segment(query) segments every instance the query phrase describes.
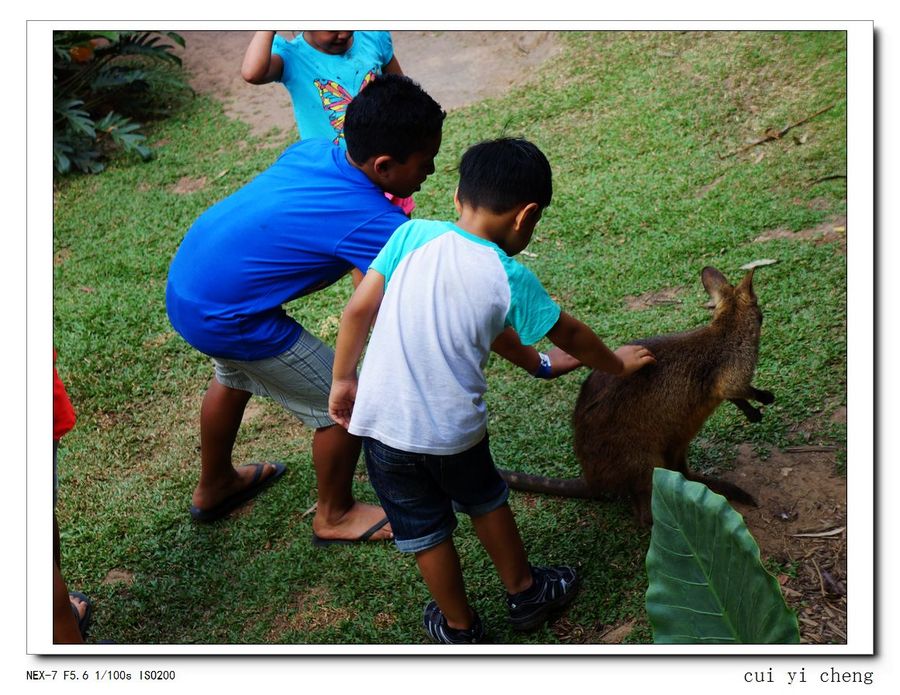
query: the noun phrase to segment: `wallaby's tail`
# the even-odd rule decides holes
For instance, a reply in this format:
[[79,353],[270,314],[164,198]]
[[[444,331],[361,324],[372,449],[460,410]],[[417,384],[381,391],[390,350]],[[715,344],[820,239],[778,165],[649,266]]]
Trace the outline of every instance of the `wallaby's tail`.
[[718,479],[690,472],[686,477],[691,480],[705,484],[713,491],[724,496],[729,500],[738,502],[749,506],[758,507],[758,504],[754,497],[737,485]]
[[593,496],[585,480],[581,478],[560,479],[534,475],[506,470],[498,469],[501,476],[507,483],[510,488],[523,491],[541,493],[573,498],[592,498]]

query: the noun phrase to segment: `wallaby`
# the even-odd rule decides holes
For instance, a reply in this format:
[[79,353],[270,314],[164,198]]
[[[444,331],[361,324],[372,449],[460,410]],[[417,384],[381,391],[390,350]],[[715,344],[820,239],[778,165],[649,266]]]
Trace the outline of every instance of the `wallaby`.
[[774,396],[751,385],[757,361],[762,316],[752,286],[753,270],[749,271],[737,287],[732,287],[718,270],[706,266],[700,277],[715,306],[711,323],[695,330],[632,341],[651,350],[657,361],[623,379],[595,369],[583,383],[572,417],[575,453],[582,467],[582,477],[562,480],[507,471],[500,472],[513,489],[592,499],[606,493],[631,495],[638,524],[649,526],[652,520],[650,504],[653,468],[660,467],[676,470],[692,480],[701,482],[732,500],[756,506],[754,498],[738,486],[690,472],[686,458],[688,446],[706,420],[724,399],[732,401],[753,423],[762,420],[760,411],[748,403],[748,398],[767,405],[774,401]]

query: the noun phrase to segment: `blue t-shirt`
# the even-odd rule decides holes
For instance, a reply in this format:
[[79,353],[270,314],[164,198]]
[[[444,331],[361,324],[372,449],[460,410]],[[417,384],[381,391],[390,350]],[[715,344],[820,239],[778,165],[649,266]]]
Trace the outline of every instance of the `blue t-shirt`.
[[332,284],[355,266],[364,272],[392,234],[407,219],[362,172],[347,162],[344,150],[321,138],[301,141],[287,149],[273,165],[237,191],[202,214],[188,231],[170,266],[166,294],[167,311],[173,327],[195,348],[214,357],[248,360],[269,358],[289,349],[303,329],[282,309],[284,303]]
[[284,65],[281,80],[291,95],[295,117],[301,138],[326,137],[344,146],[343,126],[346,109],[351,99],[393,59],[393,48],[390,33],[383,31],[354,31],[351,47],[343,55],[324,54],[308,44],[301,34],[290,42],[279,35],[274,36],[272,53],[281,57]]

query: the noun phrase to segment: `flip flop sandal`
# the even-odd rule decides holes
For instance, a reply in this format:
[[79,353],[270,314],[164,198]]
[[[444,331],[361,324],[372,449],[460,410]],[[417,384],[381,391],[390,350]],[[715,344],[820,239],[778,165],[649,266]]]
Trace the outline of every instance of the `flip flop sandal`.
[[346,540],[348,539],[326,539],[319,536],[314,532],[312,538],[312,542],[314,546],[321,547],[336,545],[351,545],[366,542],[372,537],[372,535],[388,523],[388,519],[386,516],[371,527],[356,539]]
[[208,510],[203,510],[194,506],[190,506],[190,514],[194,520],[203,523],[209,523],[225,517],[237,508],[254,498],[261,492],[279,479],[286,472],[286,465],[274,461],[275,472],[264,479],[260,480],[265,467],[264,463],[247,464],[256,468],[253,478],[249,486],[227,498],[214,507]]
[[82,639],[85,639],[91,622],[93,609],[92,603],[86,595],[80,592],[69,592],[69,597],[79,599],[84,603],[85,611],[83,615],[80,615],[78,610],[73,604],[71,607],[78,625]]

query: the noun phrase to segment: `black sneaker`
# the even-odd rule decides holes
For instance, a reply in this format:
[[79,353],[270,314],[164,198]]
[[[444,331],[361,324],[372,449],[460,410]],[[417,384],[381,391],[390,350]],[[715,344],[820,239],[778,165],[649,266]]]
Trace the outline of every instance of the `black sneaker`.
[[533,629],[545,622],[552,613],[568,605],[574,598],[579,586],[579,579],[574,569],[567,566],[556,566],[552,567],[531,567],[534,583],[529,589],[513,595],[507,594],[507,600],[509,611],[509,622],[514,630],[525,631]]
[[423,626],[429,637],[437,643],[450,644],[476,644],[482,642],[485,637],[484,629],[479,616],[475,612],[473,623],[471,628],[463,630],[454,629],[447,624],[446,619],[435,601],[431,601],[424,609]]

